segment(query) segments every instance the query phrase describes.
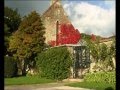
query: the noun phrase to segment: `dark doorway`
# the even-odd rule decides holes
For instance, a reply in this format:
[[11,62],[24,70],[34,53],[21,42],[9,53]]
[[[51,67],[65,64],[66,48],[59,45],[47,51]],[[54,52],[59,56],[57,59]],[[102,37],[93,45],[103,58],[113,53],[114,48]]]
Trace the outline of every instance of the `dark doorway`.
[[[73,73],[73,78],[80,78],[82,75],[82,71],[85,69],[90,67],[90,52],[88,48],[86,47],[88,46],[76,46],[73,48],[74,52],[73,55],[74,53],[74,60],[73,71],[74,75]],[[79,73],[80,73],[80,74],[79,75]]]

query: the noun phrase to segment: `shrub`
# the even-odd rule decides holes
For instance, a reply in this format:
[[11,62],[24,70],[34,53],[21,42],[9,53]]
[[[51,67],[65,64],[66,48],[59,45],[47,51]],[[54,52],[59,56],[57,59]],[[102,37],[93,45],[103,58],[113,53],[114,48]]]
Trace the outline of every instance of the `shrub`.
[[97,72],[92,74],[90,73],[86,74],[86,76],[84,78],[85,81],[90,82],[99,82],[112,83],[116,83],[116,79],[115,72]]
[[7,78],[12,77],[13,77],[17,75],[17,62],[12,58],[14,57],[6,56],[4,58],[5,62],[4,60],[4,77],[9,77]]
[[47,51],[40,53],[36,59],[37,61],[37,66],[39,70],[39,75],[40,73],[41,77],[45,77],[49,79],[52,79],[61,80],[69,77],[70,73],[70,67],[72,64],[72,59],[70,58],[70,54],[68,50],[66,49],[68,48],[62,47],[57,47],[49,49]]

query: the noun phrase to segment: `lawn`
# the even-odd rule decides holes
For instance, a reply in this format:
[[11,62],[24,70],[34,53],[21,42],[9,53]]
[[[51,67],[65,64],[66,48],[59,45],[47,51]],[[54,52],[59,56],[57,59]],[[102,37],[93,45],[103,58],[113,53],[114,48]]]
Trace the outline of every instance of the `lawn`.
[[97,90],[115,90],[115,84],[103,83],[89,82],[78,82],[80,83],[76,83],[66,84],[66,86],[79,87],[83,88],[87,88]]
[[41,84],[48,83],[55,82],[55,80],[48,79],[37,77],[39,76],[29,76],[25,77],[27,76],[23,76],[21,77],[7,78],[4,79],[4,80],[5,85],[19,85],[32,84]]

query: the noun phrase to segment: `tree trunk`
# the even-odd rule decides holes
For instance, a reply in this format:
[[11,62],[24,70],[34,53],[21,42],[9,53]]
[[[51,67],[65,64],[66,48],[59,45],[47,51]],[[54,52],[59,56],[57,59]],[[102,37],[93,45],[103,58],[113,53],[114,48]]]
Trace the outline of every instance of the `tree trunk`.
[[26,75],[26,65],[25,60],[22,60],[22,64],[21,62],[22,68],[22,75]]

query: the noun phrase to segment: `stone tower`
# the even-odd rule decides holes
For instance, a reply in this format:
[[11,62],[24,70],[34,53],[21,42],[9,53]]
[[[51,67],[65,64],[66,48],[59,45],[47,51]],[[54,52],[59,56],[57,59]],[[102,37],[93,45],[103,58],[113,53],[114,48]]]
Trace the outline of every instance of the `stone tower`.
[[48,44],[48,42],[52,40],[56,40],[56,23],[58,20],[60,24],[71,24],[70,20],[69,20],[65,11],[64,10],[60,0],[51,0],[50,5],[51,6],[47,9],[49,10],[47,10],[43,13],[42,18],[43,19],[46,30],[45,36],[46,38],[45,42]]

